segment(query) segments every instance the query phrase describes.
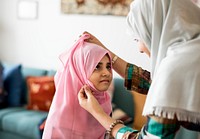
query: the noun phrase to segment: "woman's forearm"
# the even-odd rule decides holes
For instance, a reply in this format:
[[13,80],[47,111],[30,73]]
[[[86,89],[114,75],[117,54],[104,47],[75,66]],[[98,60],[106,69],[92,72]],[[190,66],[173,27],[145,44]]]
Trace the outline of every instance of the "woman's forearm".
[[[123,78],[125,78],[125,74],[127,63],[127,62],[122,59],[119,57],[118,57],[114,63],[113,65],[113,69]],[[113,59],[116,55],[112,52],[106,48],[110,53],[112,58]],[[105,46],[104,47],[105,49]]]
[[125,73],[127,64],[128,63],[119,57],[118,58],[113,65],[113,69],[123,78],[125,78]]
[[[110,128],[110,126],[114,121],[115,123],[115,119],[112,118],[108,115],[102,110],[98,110],[100,111],[96,111],[91,114],[99,121],[99,122],[106,130]],[[113,128],[111,133],[113,137],[114,136],[115,137],[119,129],[123,127],[125,125],[121,124],[117,124],[117,125],[113,127],[115,128]]]

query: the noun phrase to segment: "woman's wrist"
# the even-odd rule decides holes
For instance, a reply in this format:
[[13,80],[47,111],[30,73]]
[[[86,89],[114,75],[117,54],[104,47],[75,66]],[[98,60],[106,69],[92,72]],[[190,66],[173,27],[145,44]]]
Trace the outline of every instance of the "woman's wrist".
[[[103,108],[102,110],[98,109],[100,110],[96,110],[92,112],[92,114],[99,122],[106,130],[109,130],[112,124],[116,122],[116,120],[112,118],[103,111]],[[120,123],[116,123],[118,124],[114,125],[114,127],[112,127],[112,129],[110,133],[111,135],[115,137],[117,133],[120,128],[124,127],[124,124]]]
[[116,120],[114,119],[113,119],[102,110],[104,109],[99,109],[97,110],[96,110],[91,113],[102,125],[105,129],[108,129],[111,123],[112,123]]
[[91,110],[94,110],[90,112],[94,117],[98,117],[98,115],[103,115],[105,113],[106,114],[103,110],[101,106],[97,107],[96,107]]

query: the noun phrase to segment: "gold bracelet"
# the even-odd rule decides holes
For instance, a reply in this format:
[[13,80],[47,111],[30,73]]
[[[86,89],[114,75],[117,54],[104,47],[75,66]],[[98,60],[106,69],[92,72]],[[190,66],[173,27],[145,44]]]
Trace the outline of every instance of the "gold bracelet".
[[124,124],[123,121],[119,120],[116,120],[112,123],[111,124],[109,128],[106,132],[107,135],[111,137],[112,137],[111,133],[114,127],[118,124]]
[[119,56],[115,55],[112,60],[112,64],[114,64],[118,58],[118,57]]

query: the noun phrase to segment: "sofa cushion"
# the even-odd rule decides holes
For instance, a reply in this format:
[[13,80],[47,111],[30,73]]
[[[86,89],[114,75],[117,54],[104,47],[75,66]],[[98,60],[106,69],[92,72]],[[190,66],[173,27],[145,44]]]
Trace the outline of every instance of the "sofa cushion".
[[20,111],[23,109],[19,107],[11,107],[9,108],[5,108],[0,110],[0,130],[4,129],[3,128],[3,126],[2,122],[5,115],[12,114],[14,112]]
[[[25,108],[18,108],[15,112],[13,108],[12,111],[12,112],[6,114],[4,113],[3,117],[1,119],[2,126],[2,130],[5,131],[13,133],[24,136],[28,138],[36,139],[40,138],[40,135],[39,126],[42,120],[43,121],[47,116],[47,112],[26,110]],[[3,110],[0,111],[4,111],[4,108]]]
[[126,90],[126,88],[124,86],[124,80],[121,78],[114,78],[114,91],[112,99],[113,109],[113,117],[117,119],[123,120],[126,125],[132,127],[133,120],[134,116],[134,106],[133,97],[130,91]]
[[115,78],[114,81],[114,91],[113,95],[112,102],[115,106],[116,107],[122,110],[131,117],[134,118],[134,105],[132,93],[125,88],[124,85],[124,80],[120,78]]
[[13,107],[20,106],[21,104],[21,96],[23,84],[24,82],[23,77],[21,71],[22,66],[20,64],[18,65],[11,66],[9,67],[5,67],[3,72],[4,84],[5,90],[7,91],[8,95],[7,100],[7,104],[9,107]]
[[28,102],[28,91],[27,91],[28,89],[26,83],[26,77],[29,76],[45,76],[47,73],[47,71],[43,69],[39,69],[35,68],[27,67],[24,66],[22,69],[22,74],[24,78],[24,85],[22,89],[23,89],[22,94],[22,102],[23,104],[27,104]]
[[27,78],[28,93],[29,97],[28,104],[28,109],[37,110],[49,111],[50,106],[55,92],[54,77],[52,76],[42,76],[38,77],[34,76],[30,76],[28,77]]
[[0,89],[3,89],[3,70],[4,68],[2,64],[1,63],[0,61]]
[[6,100],[7,94],[4,89],[3,73],[3,71],[4,69],[2,64],[0,60],[0,108],[2,108],[6,107]]

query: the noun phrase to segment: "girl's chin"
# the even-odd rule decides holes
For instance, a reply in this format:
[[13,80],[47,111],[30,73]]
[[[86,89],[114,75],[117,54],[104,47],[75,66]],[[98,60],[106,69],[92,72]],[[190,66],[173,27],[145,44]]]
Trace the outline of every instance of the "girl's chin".
[[106,87],[102,88],[98,88],[97,90],[101,91],[99,92],[104,92],[108,90],[108,87],[104,88]]

